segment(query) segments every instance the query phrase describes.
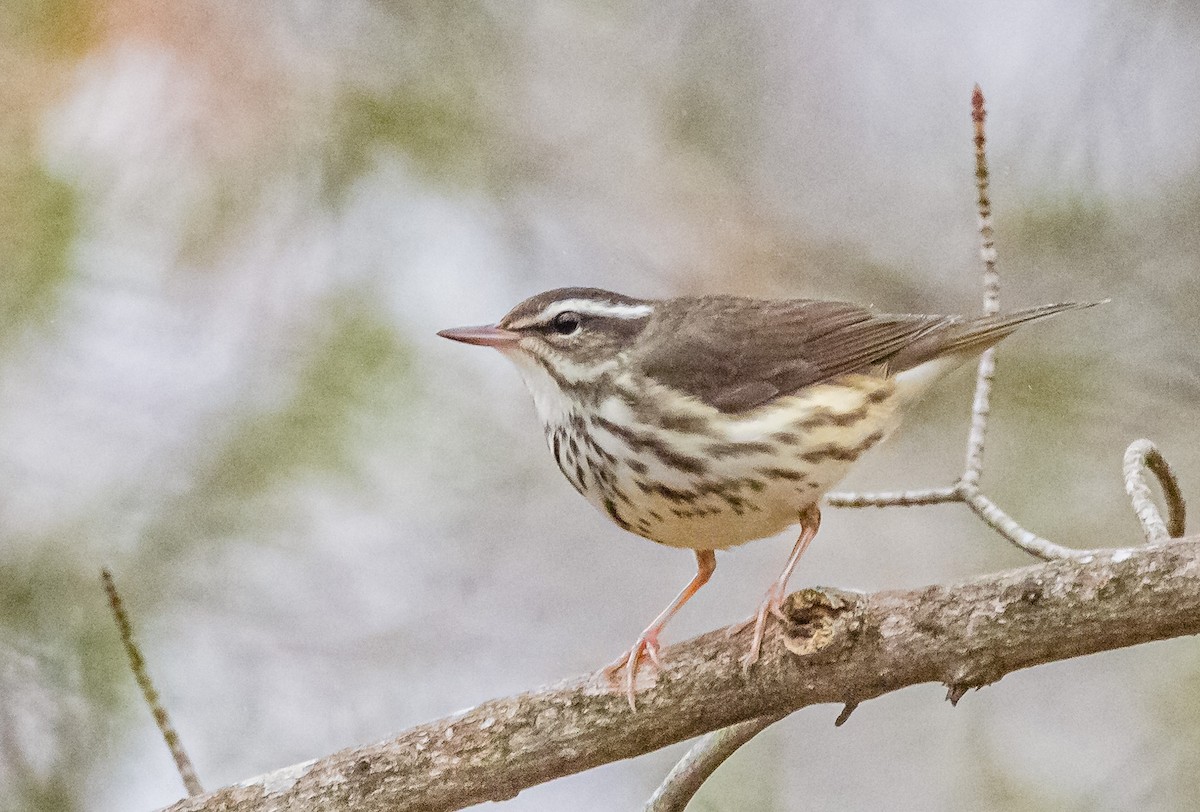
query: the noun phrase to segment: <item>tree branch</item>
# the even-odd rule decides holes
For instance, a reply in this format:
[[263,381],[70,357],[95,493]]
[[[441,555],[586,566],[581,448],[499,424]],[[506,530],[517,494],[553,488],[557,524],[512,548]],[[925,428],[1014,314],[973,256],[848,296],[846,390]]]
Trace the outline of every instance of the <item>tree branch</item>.
[[747,679],[738,662],[746,642],[720,629],[663,651],[665,670],[642,675],[637,713],[631,713],[621,689],[592,674],[539,691],[491,701],[447,718],[415,727],[390,740],[347,750],[177,803],[170,812],[254,812],[280,809],[432,812],[512,797],[526,787],[617,760],[632,757],[733,724],[827,702],[852,705],[910,685],[927,682],[946,683],[954,700],[1017,669],[1200,631],[1200,536],[1161,546],[1098,552],[1079,559],[1054,561],[982,577],[961,584],[869,594],[806,590],[791,595],[783,608],[788,621],[771,625],[761,659]]

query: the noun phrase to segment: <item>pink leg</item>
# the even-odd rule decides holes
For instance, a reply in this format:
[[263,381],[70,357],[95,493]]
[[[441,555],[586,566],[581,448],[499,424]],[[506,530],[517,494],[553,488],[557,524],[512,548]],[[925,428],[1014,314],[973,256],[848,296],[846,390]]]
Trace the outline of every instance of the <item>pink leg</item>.
[[742,660],[744,670],[748,671],[759,658],[767,620],[771,614],[782,620],[781,606],[786,594],[787,584],[794,569],[819,529],[821,516],[819,508],[815,505],[805,509],[800,515],[801,523],[801,533],[781,574],[768,590],[764,599],[753,619],[754,629],[750,649]]
[[689,599],[709,580],[716,567],[715,553],[711,550],[700,550],[695,552],[697,563],[697,573],[668,606],[654,620],[641,634],[631,649],[605,668],[605,673],[614,678],[623,665],[626,670],[625,680],[627,697],[632,710],[636,711],[635,693],[636,675],[642,655],[647,656],[656,667],[661,668],[661,662],[658,655],[659,647],[658,636],[670,620]]

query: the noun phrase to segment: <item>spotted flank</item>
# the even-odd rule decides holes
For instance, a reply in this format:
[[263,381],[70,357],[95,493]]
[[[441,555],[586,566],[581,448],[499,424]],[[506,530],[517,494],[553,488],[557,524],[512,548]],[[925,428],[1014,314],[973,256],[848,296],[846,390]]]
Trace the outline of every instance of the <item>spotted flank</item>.
[[622,424],[598,415],[591,418],[592,425],[620,441],[628,451],[639,457],[651,456],[669,469],[697,476],[703,476],[709,469],[709,463],[705,457],[681,453],[677,450],[678,445],[661,437],[653,430],[641,431],[628,428]]
[[[621,528],[663,544],[696,549],[721,549],[774,534],[797,522],[797,515],[839,481],[854,461],[884,438],[896,420],[895,382],[885,377],[859,375],[815,387],[734,418],[695,400],[676,400],[677,410],[663,414],[663,402],[641,403],[633,393],[654,391],[652,386],[627,379],[606,382],[605,390],[611,393],[593,409],[574,408],[549,418],[546,437],[557,464],[570,484]],[[708,429],[698,434],[687,429],[701,420]],[[654,410],[660,412],[654,420],[643,419]]]

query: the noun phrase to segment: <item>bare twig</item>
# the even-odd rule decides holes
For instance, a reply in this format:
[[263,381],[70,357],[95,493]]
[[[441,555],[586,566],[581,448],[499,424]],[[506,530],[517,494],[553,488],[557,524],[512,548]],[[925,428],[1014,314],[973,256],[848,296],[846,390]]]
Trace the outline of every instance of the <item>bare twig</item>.
[[[835,492],[825,496],[828,504],[839,507],[903,507],[957,502],[965,504],[986,524],[1022,550],[1041,559],[1066,558],[1086,559],[1093,554],[1087,551],[1077,551],[1049,541],[1024,528],[981,491],[980,487],[987,430],[990,413],[990,400],[996,366],[995,347],[984,352],[979,361],[963,470],[955,484],[949,487],[874,493]],[[985,315],[999,312],[1000,277],[997,270],[986,152],[986,113],[982,89],[976,84],[972,96],[972,118],[974,125],[975,167],[980,244],[979,254],[983,267],[983,308]]]
[[644,807],[644,812],[682,812],[708,777],[734,752],[764,729],[783,718],[787,714],[777,714],[750,720],[711,732],[702,738],[672,769]]
[[982,476],[983,459],[987,428],[990,415],[990,398],[996,367],[996,347],[991,347],[982,354],[978,363],[965,459],[965,465],[959,481],[967,486],[978,487]]
[[[995,314],[999,312],[1000,279],[997,270],[989,186],[989,176],[986,153],[986,113],[982,89],[976,84],[972,96],[972,117],[974,129],[977,199],[980,241],[980,258],[983,264],[984,314]],[[962,481],[968,485],[978,485],[982,473],[984,449],[988,419],[990,414],[990,398],[995,369],[995,351],[993,347],[983,353],[978,366],[975,392]]]
[[[1172,470],[1156,446],[1146,438],[1136,441],[1129,446],[1124,457],[1125,488],[1131,500],[1133,508],[1142,526],[1148,544],[1161,544],[1167,542],[1170,538],[1182,536],[1185,532],[1185,504],[1176,479]],[[1165,523],[1155,505],[1145,478],[1146,469],[1154,473],[1159,481],[1168,510],[1168,519]]]
[[170,751],[189,796],[201,795],[203,790],[193,766],[149,676],[143,656],[133,638],[132,628],[109,568],[103,568],[101,574],[103,583],[132,671],[163,738]]
[[832,506],[853,508],[931,505],[963,501],[956,486],[919,490],[867,493],[842,492],[827,494],[826,501]]
[[640,694],[637,714],[629,713],[624,693],[597,675],[583,676],[540,691],[491,701],[444,719],[415,727],[390,740],[352,748],[174,804],[171,812],[265,812],[269,810],[383,812],[402,808],[411,812],[436,812],[514,796],[525,787],[653,750],[747,720],[784,714],[817,703],[856,703],[923,681],[944,683],[960,698],[967,689],[989,684],[1018,669],[1160,639],[1200,633],[1200,538],[1153,546],[1097,554],[1092,561],[1057,560],[951,585],[843,597],[834,607],[837,619],[826,639],[811,638],[794,594],[784,606],[785,621],[770,626],[761,661],[748,680],[738,662],[746,644],[719,630],[662,651],[664,668],[655,678],[655,687]]
[[1013,519],[980,490],[978,486],[972,486],[963,481],[957,489],[960,497],[983,522],[1024,551],[1043,560],[1078,558],[1082,560],[1088,559],[1094,554],[1089,551],[1074,550],[1047,540],[1026,529]]

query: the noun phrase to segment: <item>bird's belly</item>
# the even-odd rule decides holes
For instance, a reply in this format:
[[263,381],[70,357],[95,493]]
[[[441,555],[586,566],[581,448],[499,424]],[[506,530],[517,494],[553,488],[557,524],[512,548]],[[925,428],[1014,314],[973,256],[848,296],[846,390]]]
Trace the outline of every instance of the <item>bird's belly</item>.
[[662,544],[693,549],[722,549],[773,535],[798,522],[800,511],[818,502],[864,452],[884,438],[895,422],[891,380],[857,375],[854,387],[840,383],[811,387],[801,395],[781,399],[766,407],[744,415],[706,414],[703,432],[683,421],[665,420],[662,427],[634,421],[620,403],[606,402],[593,413],[575,415],[556,426],[547,426],[547,439],[563,473],[579,492],[622,528]]
[[[696,479],[683,488],[644,479],[631,483],[635,496],[627,503],[615,505],[630,530],[665,545],[695,549],[721,549],[772,536],[797,523],[802,510],[819,502],[825,492],[841,480],[852,463],[848,461],[824,461],[804,467],[779,467],[779,459],[759,460],[760,465],[741,465],[724,467],[720,479]],[[608,514],[607,506],[589,495],[589,500]]]

